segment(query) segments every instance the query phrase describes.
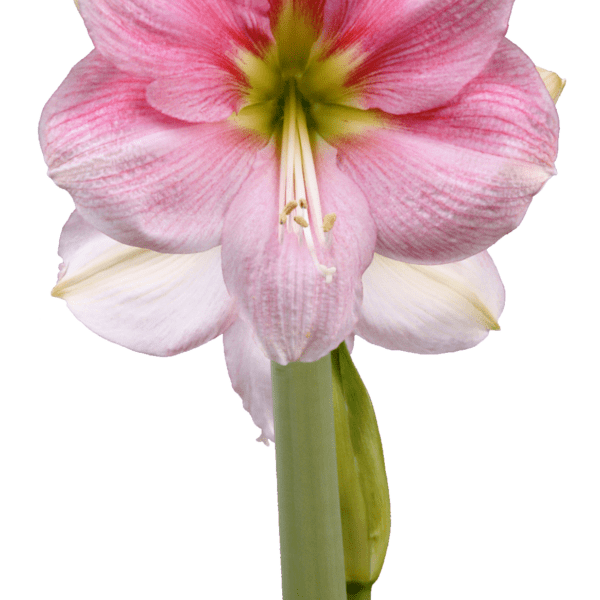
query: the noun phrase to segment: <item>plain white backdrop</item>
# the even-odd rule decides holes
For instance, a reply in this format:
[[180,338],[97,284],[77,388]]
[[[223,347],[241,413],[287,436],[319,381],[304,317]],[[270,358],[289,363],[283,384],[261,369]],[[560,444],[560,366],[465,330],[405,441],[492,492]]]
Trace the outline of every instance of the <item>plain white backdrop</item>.
[[[2,246],[0,452],[0,597],[4,600],[187,600],[210,598],[281,598],[274,451],[254,441],[259,433],[229,385],[220,339],[181,356],[164,360],[133,353],[97,337],[72,317],[64,303],[49,296],[59,261],[56,250],[60,229],[73,208],[69,196],[49,181],[37,141],[37,122],[44,103],[72,67],[93,47],[71,0],[11,2],[3,10],[0,60],[3,74],[1,160]],[[562,126],[558,174],[535,199],[521,227],[491,248],[508,293],[500,331],[471,351],[432,357],[386,351],[357,340],[353,358],[373,398],[383,440],[392,501],[392,536],[384,570],[373,592],[373,600],[598,600],[600,596],[600,467],[598,364],[598,153],[597,7],[591,4],[517,0],[508,35],[539,64],[569,79],[558,105]]]

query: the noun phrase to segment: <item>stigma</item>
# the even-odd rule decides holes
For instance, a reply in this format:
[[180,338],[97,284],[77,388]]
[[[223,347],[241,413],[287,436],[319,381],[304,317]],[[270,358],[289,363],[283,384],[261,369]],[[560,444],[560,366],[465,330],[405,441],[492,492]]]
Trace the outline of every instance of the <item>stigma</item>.
[[316,245],[325,246],[326,238],[335,221],[335,214],[331,213],[323,218],[316,173],[306,116],[300,97],[297,91],[295,78],[291,77],[288,82],[285,98],[281,142],[281,153],[279,183],[279,239],[281,243],[286,232],[294,234],[303,239],[316,267],[327,283],[331,282],[336,271],[335,267],[321,264],[317,256]]

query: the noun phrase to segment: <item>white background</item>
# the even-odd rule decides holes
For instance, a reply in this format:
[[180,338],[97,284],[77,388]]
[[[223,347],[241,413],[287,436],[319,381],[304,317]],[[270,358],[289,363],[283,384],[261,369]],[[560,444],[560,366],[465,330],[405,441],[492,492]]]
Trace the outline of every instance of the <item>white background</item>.
[[[219,339],[184,355],[164,360],[136,354],[98,338],[73,318],[62,301],[50,298],[59,260],[55,253],[60,229],[73,207],[68,195],[48,181],[37,141],[37,123],[43,104],[91,44],[70,0],[32,0],[7,3],[2,12],[2,122],[2,292],[1,301],[2,365],[0,419],[0,597],[4,600],[188,600],[204,598],[280,598],[280,582],[274,449],[255,442],[258,433],[229,384]],[[374,401],[384,445],[392,500],[392,536],[384,571],[374,589],[373,600],[599,600],[600,588],[598,325],[598,63],[597,9],[590,3],[517,0],[508,36],[539,64],[569,79],[558,105],[562,126],[558,173],[536,198],[521,227],[491,248],[508,292],[501,330],[472,351],[428,357],[389,352],[357,340],[354,358]]]

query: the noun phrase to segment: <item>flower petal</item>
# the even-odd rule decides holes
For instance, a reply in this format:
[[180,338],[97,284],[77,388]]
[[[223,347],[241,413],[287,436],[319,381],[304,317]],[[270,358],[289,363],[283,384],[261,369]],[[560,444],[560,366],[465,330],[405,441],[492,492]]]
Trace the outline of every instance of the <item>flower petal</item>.
[[495,265],[487,252],[483,252],[460,262],[433,266],[411,265],[377,255],[363,276],[364,294],[362,315],[357,325],[356,333],[372,343],[391,349],[426,354],[449,352],[473,347],[485,338],[490,330],[499,329],[497,322],[504,306],[504,288]]
[[319,261],[326,266],[334,266],[337,270],[331,283],[327,283],[312,261],[306,244],[292,232],[284,233],[282,242],[278,242],[278,179],[277,150],[274,144],[268,145],[255,165],[255,169],[226,216],[223,239],[223,268],[226,285],[236,301],[241,315],[252,324],[258,340],[268,357],[281,364],[299,360],[314,361],[339,345],[352,331],[358,317],[362,295],[361,276],[371,260],[375,238],[375,227],[367,209],[366,201],[356,186],[335,165],[335,151],[322,141],[316,151],[316,168],[324,213],[338,213],[335,226],[328,235],[329,239],[325,248],[316,243]]
[[378,108],[394,114],[421,112],[441,105],[448,101],[482,70],[505,35],[513,0],[413,0],[392,3],[381,1],[364,3],[350,27],[340,35],[336,45],[341,47],[355,43],[364,57],[348,77],[347,85],[361,91],[364,108]]
[[89,328],[102,337],[136,351],[159,356],[169,356],[194,348],[220,335],[235,317],[234,307],[223,282],[219,247],[200,254],[169,255],[123,245],[102,234],[84,221],[78,213],[74,211],[63,229],[58,252],[64,260],[53,295],[64,299],[73,314]]
[[96,48],[117,67],[139,77],[153,79],[196,72],[206,64],[232,66],[231,57],[240,47],[259,52],[271,38],[268,19],[264,12],[264,6],[257,2],[232,2],[228,0],[214,0],[200,2],[193,0],[151,0],[81,0],[80,5],[83,18]]
[[488,247],[520,223],[533,196],[555,172],[553,164],[557,151],[558,119],[554,105],[532,63],[517,47],[505,40],[483,72],[464,89],[448,106],[424,113],[395,118],[392,127],[376,129],[361,136],[331,141],[340,148],[339,164],[359,185],[368,199],[378,227],[377,253],[407,262],[428,263],[451,262],[475,254]]
[[150,2],[142,0],[82,0],[81,12],[96,47],[109,61],[120,69],[140,78],[155,80],[148,90],[148,101],[153,107],[169,116],[194,122],[222,120],[241,108],[246,79],[237,61],[241,52],[248,51],[260,55],[271,38],[266,15],[247,3],[234,3],[228,0],[212,0],[208,2],[154,0]]
[[212,122],[226,119],[241,108],[243,100],[238,83],[232,76],[223,69],[210,65],[206,65],[199,71],[159,79],[152,82],[148,87],[146,93],[146,99],[151,106],[166,115],[191,122]]
[[145,99],[146,82],[119,71],[94,51],[75,67],[45,107],[40,125],[40,139],[50,175],[57,184],[70,192],[82,216],[96,228],[123,243],[165,252],[180,253],[203,251],[219,244],[224,213],[250,171],[256,150],[264,143],[248,132],[244,132],[228,122],[189,125],[158,113],[148,105]]
[[[244,409],[249,412],[254,422],[262,431],[261,436],[257,439],[269,446],[269,441],[275,442],[271,374],[271,362],[261,349],[252,331],[252,327],[239,317],[223,334],[224,351],[228,371],[234,390],[242,399]],[[354,342],[354,333],[344,340],[351,353]]]
[[264,441],[268,446],[268,440],[275,442],[271,379],[271,362],[260,348],[254,338],[251,327],[239,317],[227,330],[224,334],[223,339],[226,363],[230,378],[234,389],[242,399],[244,408],[249,412],[254,422],[262,431],[259,441]]
[[555,73],[540,67],[536,67],[542,79],[547,90],[555,104],[559,98],[566,84],[566,80],[561,78]]

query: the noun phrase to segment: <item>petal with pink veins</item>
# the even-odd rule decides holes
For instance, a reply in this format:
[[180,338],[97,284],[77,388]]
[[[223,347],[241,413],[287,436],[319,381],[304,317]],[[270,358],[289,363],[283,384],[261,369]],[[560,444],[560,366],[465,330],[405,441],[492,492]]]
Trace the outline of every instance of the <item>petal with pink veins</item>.
[[95,229],[74,212],[63,229],[59,246],[59,253],[63,260],[57,284],[52,292],[54,296],[63,298],[74,315],[90,329],[104,338],[133,350],[159,356],[169,356],[195,348],[221,334],[235,318],[235,308],[222,279],[220,247],[198,254],[168,255],[120,244]]
[[163,78],[153,81],[148,87],[146,93],[147,101],[152,107],[169,116],[191,122],[212,122],[226,119],[241,108],[243,102],[243,98],[240,92],[242,85],[223,69],[210,65],[206,65],[201,70]]
[[423,113],[394,118],[391,125],[346,139],[330,140],[340,148],[339,160],[341,168],[357,182],[367,197],[378,228],[378,240],[376,252],[404,262],[429,263],[452,262],[475,254],[487,248],[520,223],[532,198],[555,172],[553,162],[557,154],[558,120],[554,105],[532,63],[518,48],[505,40],[483,72],[476,78],[446,107]]
[[372,264],[363,275],[364,295],[361,318],[358,323],[356,333],[368,341],[386,348],[425,354],[449,352],[470,348],[483,340],[490,330],[500,329],[497,322],[504,306],[504,288],[495,266],[487,251],[459,262],[433,266],[405,264],[376,254]]
[[[262,431],[261,435],[257,441],[261,441],[268,445],[270,441],[275,442],[271,374],[271,362],[261,349],[252,331],[252,327],[239,317],[224,333],[223,338],[225,356],[228,372],[234,389],[242,399],[244,409],[249,412],[254,422]],[[345,341],[349,351],[352,352],[355,335],[351,334]]]
[[91,38],[99,52],[120,69],[142,78],[156,79],[200,72],[205,64],[230,68],[233,64],[230,59],[240,47],[260,53],[271,39],[268,19],[264,13],[264,5],[260,2],[233,2],[229,0],[213,0],[199,2],[195,0],[151,0],[80,0],[80,9]]
[[346,84],[358,90],[364,108],[378,108],[393,114],[421,112],[444,104],[454,96],[471,80],[482,71],[506,33],[513,0],[406,0],[399,2],[377,1],[362,2],[359,10],[348,19],[345,31],[341,32],[335,43],[336,47],[354,46],[363,57],[349,75]]
[[146,82],[119,71],[94,51],[75,67],[45,107],[40,124],[40,139],[50,175],[57,184],[70,192],[81,215],[93,226],[122,243],[164,252],[181,253],[204,251],[219,244],[224,214],[250,171],[256,152],[265,142],[227,122],[191,125],[162,115],[147,104],[145,97]]
[[364,197],[356,185],[335,166],[335,150],[322,141],[315,152],[317,176],[324,214],[337,213],[337,221],[327,237],[325,246],[316,245],[321,264],[338,269],[329,284],[315,266],[303,238],[292,232],[285,232],[281,244],[278,239],[278,177],[277,150],[274,143],[264,149],[251,174],[226,216],[223,239],[223,268],[225,282],[244,319],[252,324],[258,340],[269,359],[282,364],[299,360],[309,362],[318,359],[336,347],[352,332],[359,314],[362,297],[361,275],[371,261],[375,239],[375,228]]

